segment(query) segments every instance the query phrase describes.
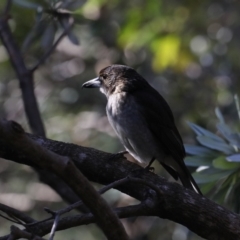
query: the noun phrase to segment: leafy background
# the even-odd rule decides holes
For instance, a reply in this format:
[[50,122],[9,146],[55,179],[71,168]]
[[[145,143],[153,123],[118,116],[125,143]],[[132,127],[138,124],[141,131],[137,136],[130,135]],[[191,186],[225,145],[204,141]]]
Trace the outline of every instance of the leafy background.
[[[35,73],[35,90],[48,138],[74,143],[99,149],[110,152],[124,150],[107,120],[105,112],[106,99],[98,90],[81,90],[82,83],[96,76],[101,68],[113,63],[125,64],[133,67],[149,81],[166,99],[173,110],[177,125],[186,145],[186,149],[189,155],[186,159],[186,163],[194,173],[193,174],[205,195],[233,210],[239,212],[239,169],[240,163],[239,150],[240,146],[238,101],[233,95],[239,94],[240,86],[239,76],[240,6],[237,0],[199,1],[154,0],[150,1],[136,0],[129,1],[89,0],[71,1],[15,0],[11,12],[12,17],[10,21],[15,40],[22,49],[26,63],[31,67],[50,49],[55,39],[69,26],[71,19],[75,22],[74,27],[58,46],[55,52]],[[39,181],[33,169],[0,159],[0,202],[4,203],[26,212],[38,219],[46,217],[42,207],[57,209],[65,205],[57,194]],[[27,131],[29,131],[23,107],[19,85],[3,45],[0,45],[0,116],[20,122]],[[132,239],[201,239],[185,228],[169,221],[153,218],[137,218],[123,221]],[[99,230],[91,225],[71,229],[57,234],[56,239],[93,239],[104,239]],[[135,200],[119,192],[112,190],[105,196],[112,205],[119,206],[134,204]],[[0,218],[0,235],[8,233],[10,224]],[[158,163],[154,163],[156,173],[169,177],[160,167]],[[0,8],[4,7],[5,1],[0,1]]]

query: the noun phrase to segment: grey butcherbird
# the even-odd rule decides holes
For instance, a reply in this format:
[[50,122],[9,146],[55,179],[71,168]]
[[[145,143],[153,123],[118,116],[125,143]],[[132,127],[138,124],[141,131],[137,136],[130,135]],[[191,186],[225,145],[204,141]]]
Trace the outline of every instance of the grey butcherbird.
[[168,172],[177,180],[178,176],[185,187],[203,195],[184,163],[185,151],[181,137],[175,125],[173,115],[169,106],[162,96],[153,88],[149,84],[146,80],[133,69],[129,67],[121,65],[112,65],[101,70],[98,77],[83,84],[82,87],[87,88],[100,88],[100,91],[105,94],[108,100],[106,108],[107,115],[110,123],[128,152],[138,161],[144,163],[148,163],[148,168],[156,158]]

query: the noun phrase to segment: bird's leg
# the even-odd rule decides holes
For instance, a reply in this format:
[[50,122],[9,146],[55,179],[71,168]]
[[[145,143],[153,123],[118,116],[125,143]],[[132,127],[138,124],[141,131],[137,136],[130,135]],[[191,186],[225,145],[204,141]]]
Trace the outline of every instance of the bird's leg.
[[154,162],[155,158],[154,156],[149,163],[145,168],[137,169],[132,170],[131,173],[135,173],[135,174],[139,175],[147,171],[155,172],[154,171],[154,167],[151,167],[151,164]]
[[152,167],[151,166],[155,159],[155,157],[153,157],[149,163],[145,168],[145,169],[150,171],[154,171],[154,168]]

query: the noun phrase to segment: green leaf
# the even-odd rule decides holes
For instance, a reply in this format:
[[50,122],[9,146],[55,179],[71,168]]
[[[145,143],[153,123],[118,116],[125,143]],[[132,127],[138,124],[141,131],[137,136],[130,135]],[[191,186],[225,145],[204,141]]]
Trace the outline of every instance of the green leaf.
[[218,169],[227,170],[232,169],[236,169],[240,167],[240,163],[235,163],[226,161],[226,158],[223,156],[221,156],[213,160],[213,166]]
[[226,154],[230,154],[235,152],[234,148],[233,147],[229,145],[224,142],[216,141],[215,139],[205,136],[197,136],[197,139],[200,144],[209,148],[212,149],[219,150],[217,151],[224,152]]
[[220,170],[213,168],[208,168],[208,169],[198,172],[194,172],[192,175],[196,182],[201,184],[202,183],[207,183],[220,180],[227,177],[235,171],[233,170],[228,170],[226,171]]
[[228,162],[240,162],[240,154],[234,154],[230,156],[227,156],[226,159]]
[[216,141],[220,142],[225,143],[225,142],[222,138],[211,132],[193,123],[188,122],[189,125],[192,129],[197,135],[198,136],[207,136],[207,137],[215,140]]
[[14,0],[13,2],[22,7],[32,9],[39,10],[40,8],[42,9],[43,7],[41,5],[27,1],[28,0]]
[[188,166],[196,167],[203,166],[210,166],[212,165],[212,161],[208,159],[201,157],[191,156],[187,156],[184,160],[185,164]]
[[211,150],[207,148],[200,146],[192,145],[184,144],[185,150],[187,154],[193,155],[204,156],[214,154],[214,151]]

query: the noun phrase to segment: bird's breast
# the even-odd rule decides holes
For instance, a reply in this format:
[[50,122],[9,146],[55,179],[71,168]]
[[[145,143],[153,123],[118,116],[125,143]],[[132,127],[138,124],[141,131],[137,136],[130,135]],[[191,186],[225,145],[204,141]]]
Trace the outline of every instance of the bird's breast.
[[107,105],[106,109],[109,121],[112,126],[125,147],[133,157],[137,160],[141,162],[148,162],[154,157],[156,157],[158,150],[156,143],[152,134],[149,129],[144,117],[141,112],[138,105],[134,99],[134,97],[126,93],[120,93],[109,96]]

